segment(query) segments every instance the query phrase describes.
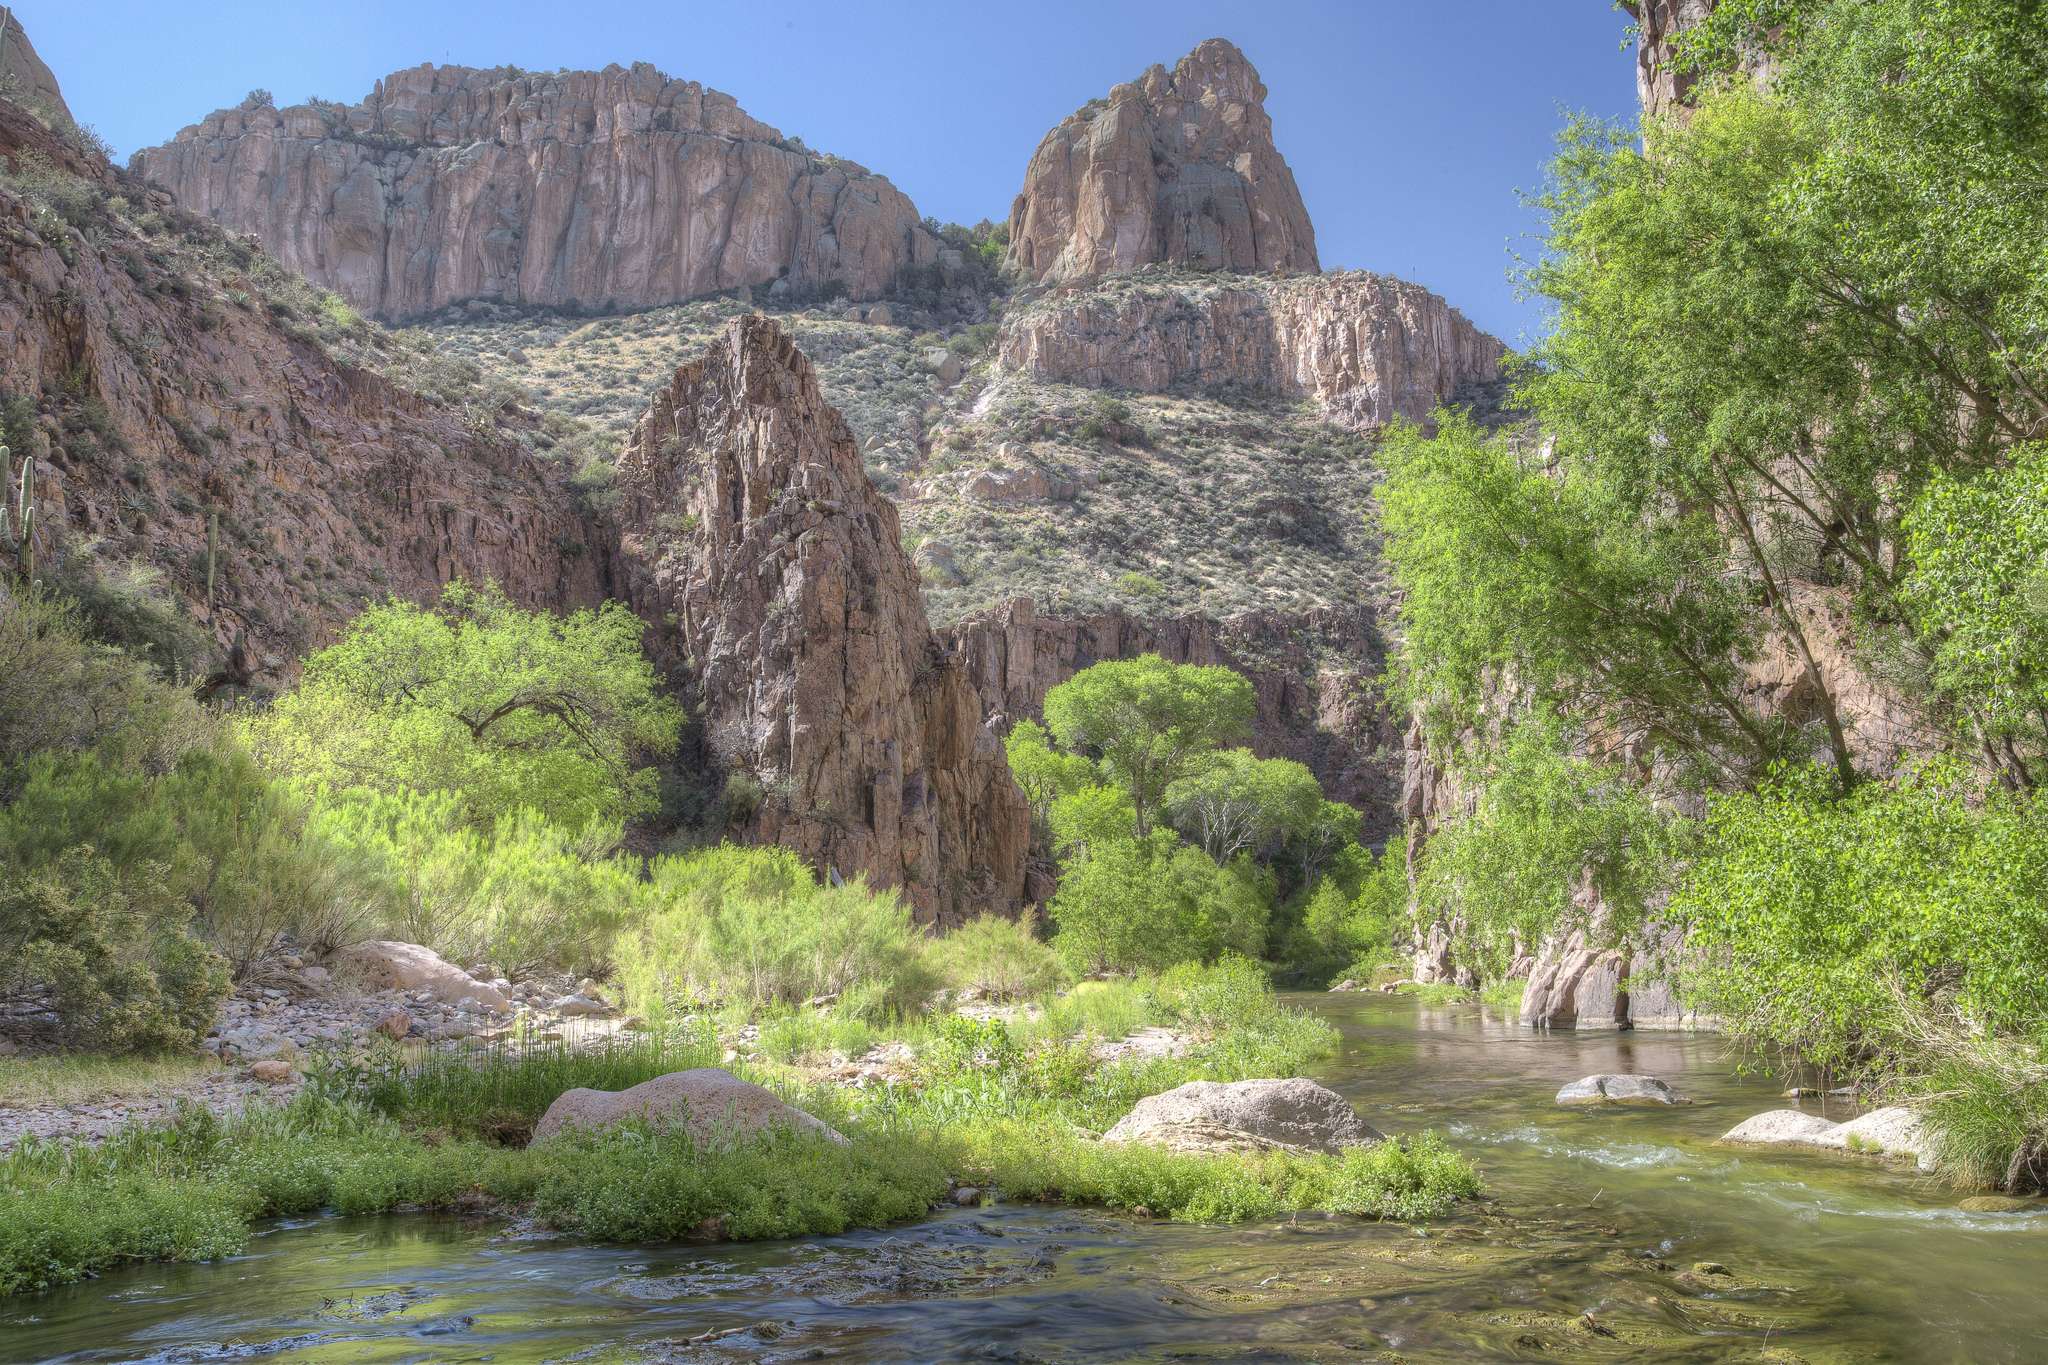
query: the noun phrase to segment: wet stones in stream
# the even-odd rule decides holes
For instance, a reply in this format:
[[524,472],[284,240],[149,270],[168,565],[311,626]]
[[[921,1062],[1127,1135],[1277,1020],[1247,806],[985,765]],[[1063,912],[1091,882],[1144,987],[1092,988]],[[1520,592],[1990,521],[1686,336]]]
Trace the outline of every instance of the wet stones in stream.
[[1600,1074],[1585,1077],[1561,1088],[1556,1095],[1556,1103],[1565,1106],[1668,1106],[1691,1104],[1691,1100],[1677,1091],[1661,1078],[1648,1075]]

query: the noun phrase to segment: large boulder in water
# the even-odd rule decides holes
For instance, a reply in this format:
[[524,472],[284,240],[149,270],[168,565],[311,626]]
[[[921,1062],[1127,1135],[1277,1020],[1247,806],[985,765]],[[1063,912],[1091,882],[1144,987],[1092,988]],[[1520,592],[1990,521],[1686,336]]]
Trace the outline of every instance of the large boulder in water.
[[562,1094],[550,1106],[534,1129],[533,1142],[545,1141],[571,1126],[597,1128],[640,1119],[656,1126],[682,1129],[701,1145],[783,1129],[844,1145],[848,1139],[814,1116],[788,1105],[763,1087],[739,1079],[721,1068],[701,1068],[666,1074],[617,1093],[577,1087]]
[[1205,1152],[1272,1150],[1334,1154],[1347,1147],[1372,1144],[1385,1140],[1340,1095],[1310,1080],[1297,1078],[1224,1083],[1196,1081],[1142,1100],[1103,1137],[1110,1143],[1138,1143],[1180,1151]]
[[1933,1167],[1931,1135],[1919,1113],[1906,1107],[1888,1107],[1873,1111],[1837,1126],[1814,1141],[1822,1149],[1912,1162],[1927,1171]]
[[1794,1109],[1780,1109],[1755,1115],[1733,1128],[1719,1140],[1721,1144],[1747,1146],[1816,1146],[1820,1138],[1838,1128],[1839,1124],[1817,1115]]
[[330,961],[333,968],[376,990],[391,989],[425,993],[440,1002],[459,1005],[466,1001],[498,1014],[511,1011],[511,1002],[500,989],[477,979],[423,945],[393,941],[368,941],[336,950]]
[[1644,1075],[1600,1074],[1586,1077],[1560,1088],[1555,1098],[1558,1104],[1569,1106],[1621,1105],[1626,1106],[1690,1105],[1690,1099],[1682,1095],[1659,1077]]

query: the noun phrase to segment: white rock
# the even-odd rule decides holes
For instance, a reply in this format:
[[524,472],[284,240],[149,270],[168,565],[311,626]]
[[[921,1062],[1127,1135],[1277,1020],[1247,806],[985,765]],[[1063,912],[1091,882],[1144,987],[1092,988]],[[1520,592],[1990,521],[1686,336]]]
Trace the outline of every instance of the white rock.
[[1294,1078],[1282,1080],[1251,1080],[1228,1083],[1194,1081],[1142,1100],[1103,1136],[1106,1143],[1136,1142],[1175,1150],[1205,1152],[1263,1150],[1335,1153],[1346,1147],[1371,1144],[1384,1140],[1340,1095],[1310,1080]]
[[1682,1105],[1692,1102],[1660,1078],[1648,1075],[1602,1074],[1585,1077],[1565,1086],[1557,1092],[1556,1103],[1569,1106],[1623,1105],[1628,1106]]

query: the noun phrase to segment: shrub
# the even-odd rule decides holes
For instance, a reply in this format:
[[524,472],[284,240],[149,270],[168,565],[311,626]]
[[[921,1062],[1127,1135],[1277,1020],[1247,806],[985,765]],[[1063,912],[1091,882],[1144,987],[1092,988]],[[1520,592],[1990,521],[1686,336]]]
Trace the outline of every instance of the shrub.
[[1054,988],[1064,976],[1056,951],[1037,936],[1036,916],[1029,913],[1015,920],[993,915],[978,916],[938,940],[931,948],[931,960],[948,985],[969,988],[996,998],[1020,998]]
[[81,847],[32,872],[11,876],[0,890],[0,1001],[49,1006],[65,1040],[115,1052],[191,1046],[209,1027],[229,988],[226,963],[188,932],[190,909],[143,865],[129,879],[89,848]]
[[1084,856],[1068,861],[1049,911],[1059,931],[1053,944],[1075,972],[1146,970],[1211,959],[1227,950],[1255,956],[1262,952],[1273,891],[1271,874],[1242,858],[1227,867],[1219,867],[1198,849],[1179,844],[1166,832],[1144,839],[1114,838],[1095,841]]
[[861,880],[834,887],[821,887],[796,854],[781,848],[722,845],[706,851],[655,859],[640,924],[619,936],[614,951],[627,1000],[640,1013],[660,1014],[684,1004],[734,1004],[756,1007],[838,995],[842,1008],[863,1017],[921,1005],[935,984],[924,958],[922,936],[894,892],[871,892]]

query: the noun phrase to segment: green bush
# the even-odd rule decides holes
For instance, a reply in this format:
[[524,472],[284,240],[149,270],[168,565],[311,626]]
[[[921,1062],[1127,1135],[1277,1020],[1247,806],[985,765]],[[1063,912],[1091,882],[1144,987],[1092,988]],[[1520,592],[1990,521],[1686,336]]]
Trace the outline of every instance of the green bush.
[[1028,913],[1014,920],[995,915],[979,915],[933,943],[930,954],[934,967],[949,986],[974,990],[999,999],[1021,998],[1055,988],[1065,977],[1059,956],[1050,945],[1038,938],[1036,916]]
[[692,1005],[725,1004],[755,1008],[835,995],[850,1013],[873,1016],[920,1007],[936,984],[925,958],[923,936],[894,892],[871,892],[860,879],[842,886],[821,887],[797,855],[782,848],[723,845],[702,852],[658,858],[652,863],[641,922],[619,935],[613,951],[629,1007],[652,1016]]
[[1049,910],[1058,931],[1053,945],[1076,973],[1157,969],[1188,961],[1207,961],[1228,950],[1255,957],[1262,952],[1273,893],[1272,875],[1244,858],[1220,868],[1198,849],[1179,844],[1170,833],[1160,832],[1146,839],[1116,838],[1096,841],[1083,856],[1068,861]]
[[191,1047],[208,1030],[230,986],[226,962],[189,932],[190,908],[146,863],[122,871],[87,847],[79,847],[36,869],[10,877],[0,892],[0,1001],[53,1008],[64,1040],[113,1052]]

